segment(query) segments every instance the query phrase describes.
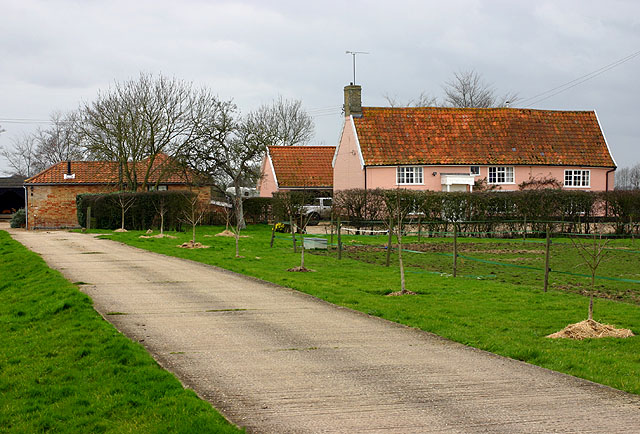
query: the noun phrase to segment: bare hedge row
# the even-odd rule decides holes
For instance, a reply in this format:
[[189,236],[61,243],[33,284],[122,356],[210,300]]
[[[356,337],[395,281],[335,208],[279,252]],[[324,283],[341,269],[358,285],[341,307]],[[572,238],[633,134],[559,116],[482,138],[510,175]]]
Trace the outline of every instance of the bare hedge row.
[[589,230],[589,224],[595,221],[607,221],[612,223],[617,233],[626,233],[634,229],[640,219],[640,190],[626,191],[592,192],[553,189],[504,192],[484,192],[462,193],[404,190],[374,190],[352,189],[335,192],[334,198],[334,213],[356,226],[365,225],[367,221],[386,220],[389,214],[387,210],[391,199],[395,198],[397,204],[403,203],[408,205],[407,217],[415,220],[419,218],[427,225],[431,224],[440,226],[444,223],[462,221],[471,223],[464,226],[470,231],[492,231],[498,224],[522,227],[522,222],[530,222],[534,230],[541,229],[539,222],[553,221],[566,223],[566,230],[575,231]]

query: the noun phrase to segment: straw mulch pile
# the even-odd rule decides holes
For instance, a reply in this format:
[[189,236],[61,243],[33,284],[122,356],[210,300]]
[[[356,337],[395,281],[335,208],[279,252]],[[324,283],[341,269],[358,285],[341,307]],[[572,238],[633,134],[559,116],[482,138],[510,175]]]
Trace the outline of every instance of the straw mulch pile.
[[[229,230],[224,230],[224,231],[217,234],[214,235],[216,236],[231,237],[235,237],[235,233]],[[239,238],[246,238],[249,236],[245,235],[240,235]],[[210,237],[210,235],[205,235],[205,237]]]
[[198,242],[189,241],[187,242],[186,242],[181,245],[177,246],[178,247],[190,249],[195,249],[208,248],[211,246],[204,245]]
[[157,234],[155,235],[142,235],[138,237],[141,238],[148,239],[153,238],[171,238],[175,239],[178,237],[166,234]]
[[572,324],[569,325],[562,330],[547,336],[549,338],[567,338],[577,340],[581,340],[589,338],[601,338],[608,337],[625,338],[635,336],[630,329],[618,329],[610,325],[602,324],[592,320],[585,320],[578,323]]
[[394,296],[413,295],[417,295],[417,293],[412,291],[407,290],[403,293],[402,291],[398,291],[387,294],[387,296]]
[[315,272],[315,270],[306,268],[307,267],[302,267],[298,266],[298,267],[291,268],[286,271],[293,272]]

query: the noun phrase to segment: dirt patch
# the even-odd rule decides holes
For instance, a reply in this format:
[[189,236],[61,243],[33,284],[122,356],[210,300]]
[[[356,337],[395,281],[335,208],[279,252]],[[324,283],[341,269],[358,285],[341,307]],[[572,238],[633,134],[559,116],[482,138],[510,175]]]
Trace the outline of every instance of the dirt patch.
[[592,320],[585,320],[578,323],[568,325],[567,327],[560,331],[546,336],[548,338],[565,338],[577,340],[581,340],[589,338],[601,338],[608,337],[625,338],[634,336],[630,329],[618,329],[610,325],[602,324]]
[[204,245],[198,242],[188,241],[176,247],[191,249],[197,249],[208,248],[211,246]]

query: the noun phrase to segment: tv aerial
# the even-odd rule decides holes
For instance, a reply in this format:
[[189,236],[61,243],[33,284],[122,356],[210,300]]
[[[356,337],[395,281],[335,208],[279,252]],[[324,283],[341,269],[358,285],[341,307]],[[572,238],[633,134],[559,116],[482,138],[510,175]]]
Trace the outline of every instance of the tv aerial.
[[359,51],[351,51],[347,50],[346,49],[345,54],[350,54],[352,55],[353,63],[353,83],[355,86],[356,82],[356,55],[361,54],[370,54],[369,52]]

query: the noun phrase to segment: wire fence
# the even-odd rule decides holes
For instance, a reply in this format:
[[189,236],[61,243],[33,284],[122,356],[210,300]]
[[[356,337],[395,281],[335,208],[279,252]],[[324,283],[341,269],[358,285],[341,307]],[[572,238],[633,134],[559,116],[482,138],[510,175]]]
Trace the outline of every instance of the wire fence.
[[[464,232],[457,230],[459,226],[468,222],[451,222],[452,230],[426,231],[413,230],[410,225],[402,233],[402,237],[408,237],[411,244],[421,240],[423,245],[429,245],[430,241],[460,237],[465,238],[494,238],[488,242],[507,243],[506,253],[509,254],[508,245],[514,241],[545,246],[545,266],[536,266],[510,263],[499,260],[482,258],[458,252],[456,246],[451,246],[450,252],[425,251],[403,247],[402,252],[418,255],[431,255],[449,257],[455,263],[454,258],[491,266],[526,270],[547,275],[552,274],[569,276],[624,283],[640,284],[640,279],[617,276],[594,275],[550,267],[551,246],[563,248],[577,249],[576,243],[564,240],[568,238],[599,241],[609,238],[620,239],[619,234],[605,233],[571,233],[559,231],[551,232],[549,228],[564,222],[548,221],[543,222],[529,222],[529,224],[543,224],[548,230],[540,231],[528,229],[489,232],[475,231]],[[390,250],[397,253],[399,249],[398,243],[392,243],[388,228],[382,228],[383,222],[373,221],[368,223],[365,228],[361,221],[358,228],[346,226],[342,222],[325,228],[328,234],[304,234],[304,237],[325,238],[329,249],[338,250],[338,258],[342,257],[345,245],[341,239],[341,235],[358,236],[361,241],[368,240],[366,243],[348,242],[348,249],[369,248],[377,248],[381,250]],[[618,254],[639,255],[640,251],[626,246],[601,247],[606,251]],[[427,270],[407,270],[413,273],[426,273],[444,275],[457,275],[454,264],[452,272]],[[495,274],[458,274],[459,276],[478,279],[495,278]],[[292,237],[283,235],[272,236],[279,239],[292,240]],[[381,243],[374,243],[377,239]],[[501,237],[495,235],[507,235]],[[298,239],[302,238],[302,233]]]

